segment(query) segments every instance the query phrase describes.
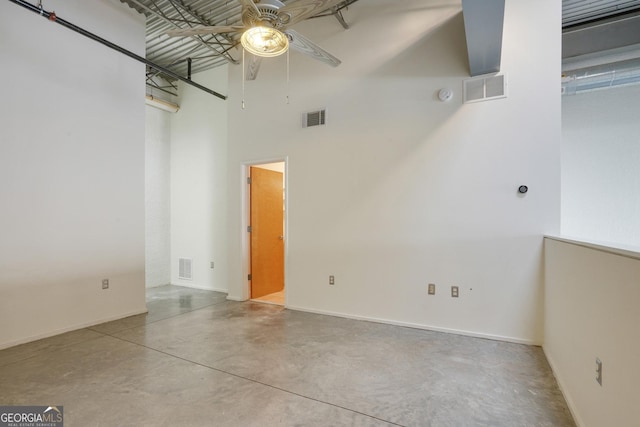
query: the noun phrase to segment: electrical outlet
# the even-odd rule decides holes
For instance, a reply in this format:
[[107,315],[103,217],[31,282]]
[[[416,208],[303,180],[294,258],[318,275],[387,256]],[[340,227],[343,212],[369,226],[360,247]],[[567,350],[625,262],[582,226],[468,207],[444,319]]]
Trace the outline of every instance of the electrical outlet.
[[214,269],[214,263],[212,260],[210,263],[210,268],[213,269]]
[[108,289],[109,287],[109,279],[103,279],[102,282],[102,289]]
[[435,295],[436,285],[433,283],[429,283],[428,286],[428,295]]
[[451,296],[455,298],[459,297],[459,287],[457,286],[452,286],[451,289]]
[[329,278],[329,285],[335,285],[335,277],[332,275],[330,275]]
[[596,381],[600,384],[598,385],[602,386],[602,361],[598,358],[596,358]]

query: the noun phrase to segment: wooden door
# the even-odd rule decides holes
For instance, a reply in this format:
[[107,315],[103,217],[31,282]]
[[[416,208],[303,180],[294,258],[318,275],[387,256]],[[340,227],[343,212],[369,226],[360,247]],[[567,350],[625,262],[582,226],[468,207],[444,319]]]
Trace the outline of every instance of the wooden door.
[[284,230],[283,173],[255,167],[251,167],[250,202],[251,250],[251,298],[258,298],[284,289]]

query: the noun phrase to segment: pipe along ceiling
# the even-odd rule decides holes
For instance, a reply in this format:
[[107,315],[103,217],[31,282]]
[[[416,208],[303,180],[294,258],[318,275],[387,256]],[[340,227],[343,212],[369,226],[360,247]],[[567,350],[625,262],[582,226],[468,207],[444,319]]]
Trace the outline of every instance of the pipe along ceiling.
[[104,45],[146,65],[151,68],[157,70],[166,75],[174,78],[226,101],[226,96],[199,84],[170,70],[144,58],[126,49],[90,32],[67,21],[59,17],[53,12],[47,11],[38,6],[23,0],[9,0],[10,2],[23,7],[43,17],[49,21],[54,22],[64,27]]

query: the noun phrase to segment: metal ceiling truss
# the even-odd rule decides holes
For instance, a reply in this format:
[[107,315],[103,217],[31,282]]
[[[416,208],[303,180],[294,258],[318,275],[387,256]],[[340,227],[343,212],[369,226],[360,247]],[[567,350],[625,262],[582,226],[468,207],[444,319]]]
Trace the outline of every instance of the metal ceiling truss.
[[149,70],[146,74],[146,85],[153,90],[157,90],[172,96],[177,97],[178,95],[178,88],[177,81],[173,81],[167,80],[161,77],[159,72],[155,70]]
[[[234,64],[240,63],[229,52],[239,43],[229,38],[219,35],[209,35],[193,37],[188,40],[168,37],[165,33],[170,29],[184,28],[185,23],[189,26],[210,25],[215,24],[195,11],[193,7],[180,0],[121,0],[147,16],[147,34],[146,38],[147,58],[151,58],[158,63],[164,63],[169,68],[182,75],[187,73],[185,58],[197,59],[197,63],[193,66],[192,72],[198,72],[230,62]],[[172,81],[172,76],[163,76]],[[238,15],[240,11],[239,4],[237,10]],[[181,61],[174,60],[181,57]]]
[[343,27],[345,29],[349,29],[349,26],[345,20],[342,14],[342,10],[347,8],[358,0],[347,0],[338,6],[331,8],[329,12],[319,14],[309,19],[315,18],[319,18],[329,16],[334,16]]
[[[242,6],[238,0],[119,0],[146,15],[146,54],[147,58],[172,70],[181,75],[187,75],[189,71],[186,59],[191,58],[191,72],[196,73],[230,63],[239,64],[241,51],[234,51],[239,45],[240,34],[236,32],[201,35],[194,35],[190,37],[169,37],[166,32],[176,29],[185,29],[203,26],[242,26]],[[341,12],[358,0],[346,0],[316,17],[334,16],[346,30],[348,26]],[[286,4],[295,0],[281,0]],[[169,76],[163,76],[169,80],[175,80]]]
[[[184,18],[183,22],[187,23],[190,27],[202,25],[205,26],[210,26],[214,24],[199,14],[190,7],[184,4],[184,1],[180,0],[168,0],[179,14]],[[205,43],[210,44],[208,41],[215,40],[214,44],[217,44],[216,51],[227,58],[232,63],[236,64],[239,62],[229,54],[229,50],[234,47],[237,46],[238,42],[233,40],[231,37],[225,34],[211,34],[206,41],[204,36],[195,36]],[[183,12],[195,18],[195,21],[188,20]]]

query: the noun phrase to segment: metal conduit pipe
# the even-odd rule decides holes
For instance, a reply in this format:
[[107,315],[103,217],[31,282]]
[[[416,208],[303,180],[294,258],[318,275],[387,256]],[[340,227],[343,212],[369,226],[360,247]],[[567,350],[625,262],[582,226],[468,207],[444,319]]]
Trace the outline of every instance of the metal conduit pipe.
[[56,16],[54,12],[49,12],[37,6],[22,0],[8,0],[14,3],[42,16],[48,20],[59,24],[106,46],[161,72],[167,75],[177,79],[206,92],[226,101],[226,96],[214,91],[161,66],[154,63],[132,52],[117,45]]

